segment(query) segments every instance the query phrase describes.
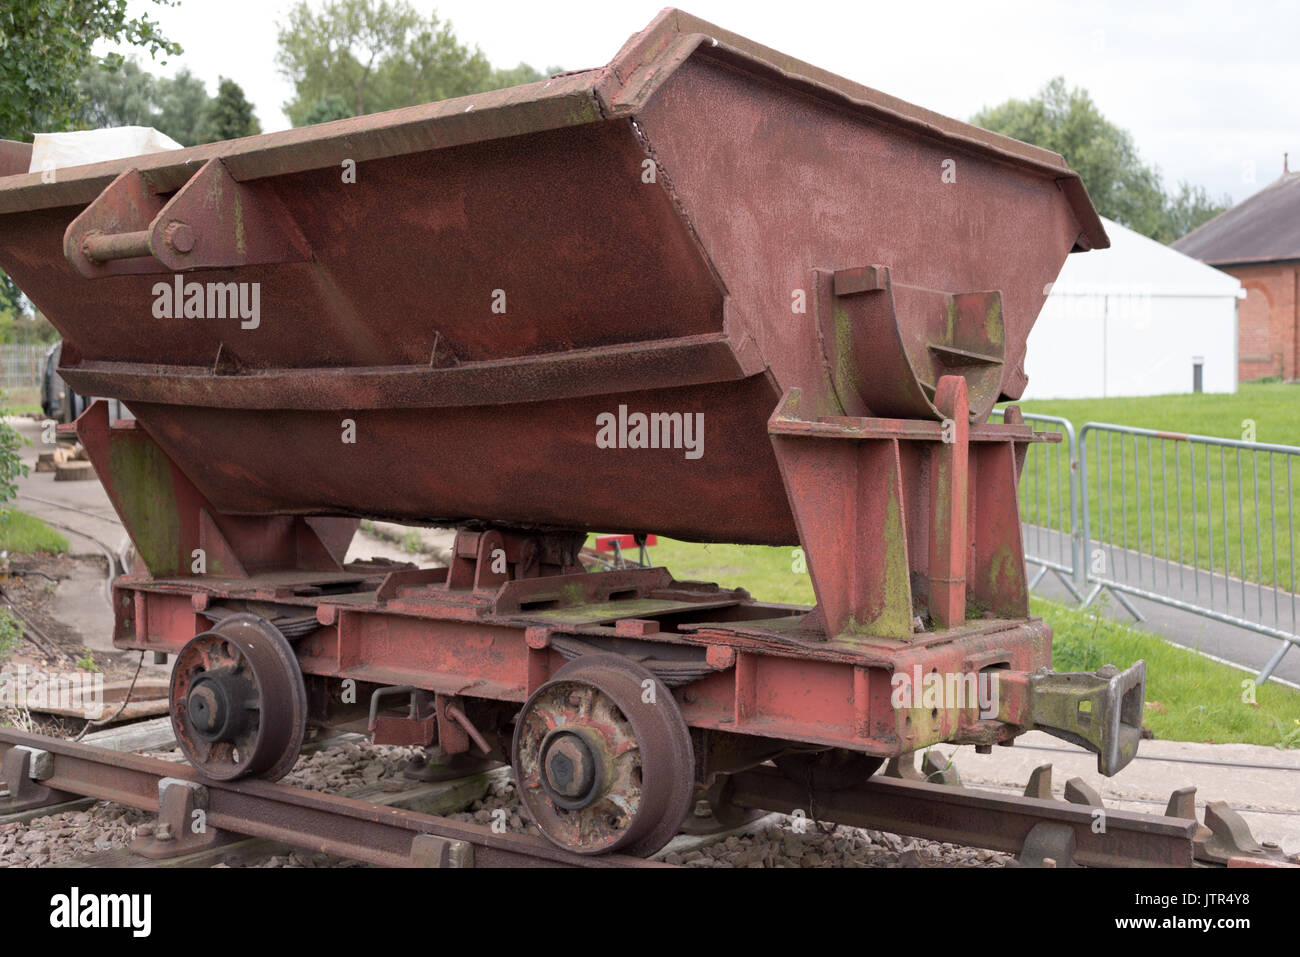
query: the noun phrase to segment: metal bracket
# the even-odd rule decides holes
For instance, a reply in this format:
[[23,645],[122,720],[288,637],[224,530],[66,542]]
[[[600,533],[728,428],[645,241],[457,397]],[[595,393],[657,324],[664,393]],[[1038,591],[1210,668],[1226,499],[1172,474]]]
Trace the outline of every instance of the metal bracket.
[[69,225],[64,237],[64,256],[86,278],[127,274],[180,272],[200,268],[229,268],[250,265],[308,261],[311,257],[310,247],[288,211],[268,185],[257,182],[243,183],[236,181],[218,157],[207,161],[170,199],[150,177],[133,168],[123,172]]
[[[372,735],[372,743],[388,745],[429,745],[438,739],[438,722],[434,705],[435,697],[433,693],[411,686],[394,686],[377,688],[371,695],[368,729]],[[408,698],[408,714],[404,717],[379,714],[380,698],[405,694]]]
[[1028,711],[1033,727],[1097,753],[1098,772],[1106,776],[1112,776],[1127,765],[1136,755],[1141,735],[1142,712],[1145,693],[1145,662],[1140,660],[1123,672],[1109,665],[1093,673],[1084,672],[1062,673],[1043,671],[1030,675],[1027,680]]
[[1039,822],[1033,826],[1026,837],[1018,861],[1018,866],[1030,868],[1072,868],[1080,866],[1075,862],[1076,838],[1074,829],[1066,825],[1048,822]]
[[932,750],[925,750],[919,772],[916,767],[916,751],[888,759],[883,775],[894,779],[918,781],[959,788],[963,786],[958,770],[951,760],[941,760]]
[[430,834],[418,834],[413,839],[411,853],[411,866],[427,868],[472,868],[474,864],[474,846],[468,842],[444,838]]
[[209,825],[206,820],[209,797],[208,788],[195,782],[174,778],[164,778],[158,781],[159,813],[152,830],[143,827],[129,848],[133,853],[151,860],[168,859],[208,849],[236,840],[237,836],[219,830]]
[[1099,793],[1090,785],[1080,777],[1075,777],[1067,780],[1064,792],[1065,800],[1070,803],[1099,808],[1104,808],[1104,803]]
[[1048,762],[1035,768],[1031,775],[1024,791],[1024,796],[1044,800],[1052,800],[1052,774],[1053,766]]
[[54,770],[54,757],[50,752],[16,744],[5,755],[0,771],[0,778],[4,783],[6,790],[4,794],[0,794],[0,814],[8,814],[62,803],[76,799],[78,795],[53,789],[37,783],[52,777]]

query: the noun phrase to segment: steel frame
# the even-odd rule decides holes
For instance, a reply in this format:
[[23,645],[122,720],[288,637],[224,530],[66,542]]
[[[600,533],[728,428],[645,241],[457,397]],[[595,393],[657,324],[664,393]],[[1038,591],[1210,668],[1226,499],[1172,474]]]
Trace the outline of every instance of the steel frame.
[[[220,616],[244,610],[310,624],[294,639],[304,675],[421,689],[443,696],[522,702],[566,661],[555,640],[584,642],[587,650],[630,646],[697,670],[674,694],[689,726],[892,756],[944,741],[985,745],[1007,740],[1033,725],[1029,695],[1012,692],[994,717],[981,717],[977,702],[945,701],[934,707],[896,708],[891,699],[895,674],[977,675],[989,670],[1023,678],[1050,665],[1050,628],[1029,617],[1014,486],[1030,430],[1014,420],[996,427],[967,424],[964,379],[949,375],[936,397],[954,416],[949,422],[842,417],[807,420],[797,417],[798,391],[789,394],[768,423],[808,554],[819,605],[816,610],[754,602],[743,591],[674,581],[664,568],[582,573],[578,558],[582,534],[462,529],[449,569],[420,569],[380,564],[340,564],[355,519],[231,516],[217,511],[137,422],[110,423],[104,403],[95,403],[74,425],[139,552],[142,565],[114,583],[115,646],[173,654]],[[914,617],[929,595],[933,629],[915,628]],[[425,717],[425,724],[469,744],[460,729]],[[847,507],[855,518],[848,529],[832,519]]]

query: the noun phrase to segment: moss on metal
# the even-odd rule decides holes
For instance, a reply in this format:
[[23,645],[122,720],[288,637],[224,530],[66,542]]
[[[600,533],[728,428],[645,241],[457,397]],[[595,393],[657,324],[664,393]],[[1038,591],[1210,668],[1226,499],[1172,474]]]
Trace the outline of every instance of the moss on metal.
[[171,464],[161,449],[152,440],[111,442],[109,448],[109,466],[112,486],[127,527],[131,529],[136,548],[152,574],[156,576],[188,573],[188,566],[182,569],[180,520],[171,473]]

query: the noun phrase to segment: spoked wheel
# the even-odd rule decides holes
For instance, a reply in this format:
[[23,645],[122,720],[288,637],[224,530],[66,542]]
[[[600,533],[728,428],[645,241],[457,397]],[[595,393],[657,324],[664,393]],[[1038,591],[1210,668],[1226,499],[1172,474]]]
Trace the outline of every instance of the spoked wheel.
[[692,805],[694,790],[694,757],[688,727],[668,689],[650,671],[618,654],[587,654],[567,663],[525,702],[513,737],[512,758],[522,802],[545,836],[559,846],[578,853],[596,854],[614,851],[640,856],[652,855],[673,838]]
[[178,655],[170,685],[171,720],[178,744],[189,761],[205,775],[216,780],[232,780],[250,775],[276,781],[290,770],[298,757],[305,733],[307,704],[302,674],[290,643],[272,623],[252,614],[234,614],[189,641]]

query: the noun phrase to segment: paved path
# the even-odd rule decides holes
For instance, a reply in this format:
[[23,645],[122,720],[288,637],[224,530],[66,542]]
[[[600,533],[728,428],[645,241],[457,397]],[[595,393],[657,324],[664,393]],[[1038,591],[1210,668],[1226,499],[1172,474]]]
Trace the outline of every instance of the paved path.
[[[101,484],[95,480],[56,483],[53,472],[35,472],[37,453],[52,450],[54,446],[43,442],[40,423],[30,418],[12,418],[7,421],[33,444],[22,449],[22,459],[31,469],[27,476],[18,478],[16,507],[51,524],[69,540],[71,554],[78,556],[103,556],[103,549],[115,554],[127,537]],[[103,573],[94,574],[88,567],[57,586],[50,615],[81,634],[88,649],[112,651],[113,614],[102,584]]]

